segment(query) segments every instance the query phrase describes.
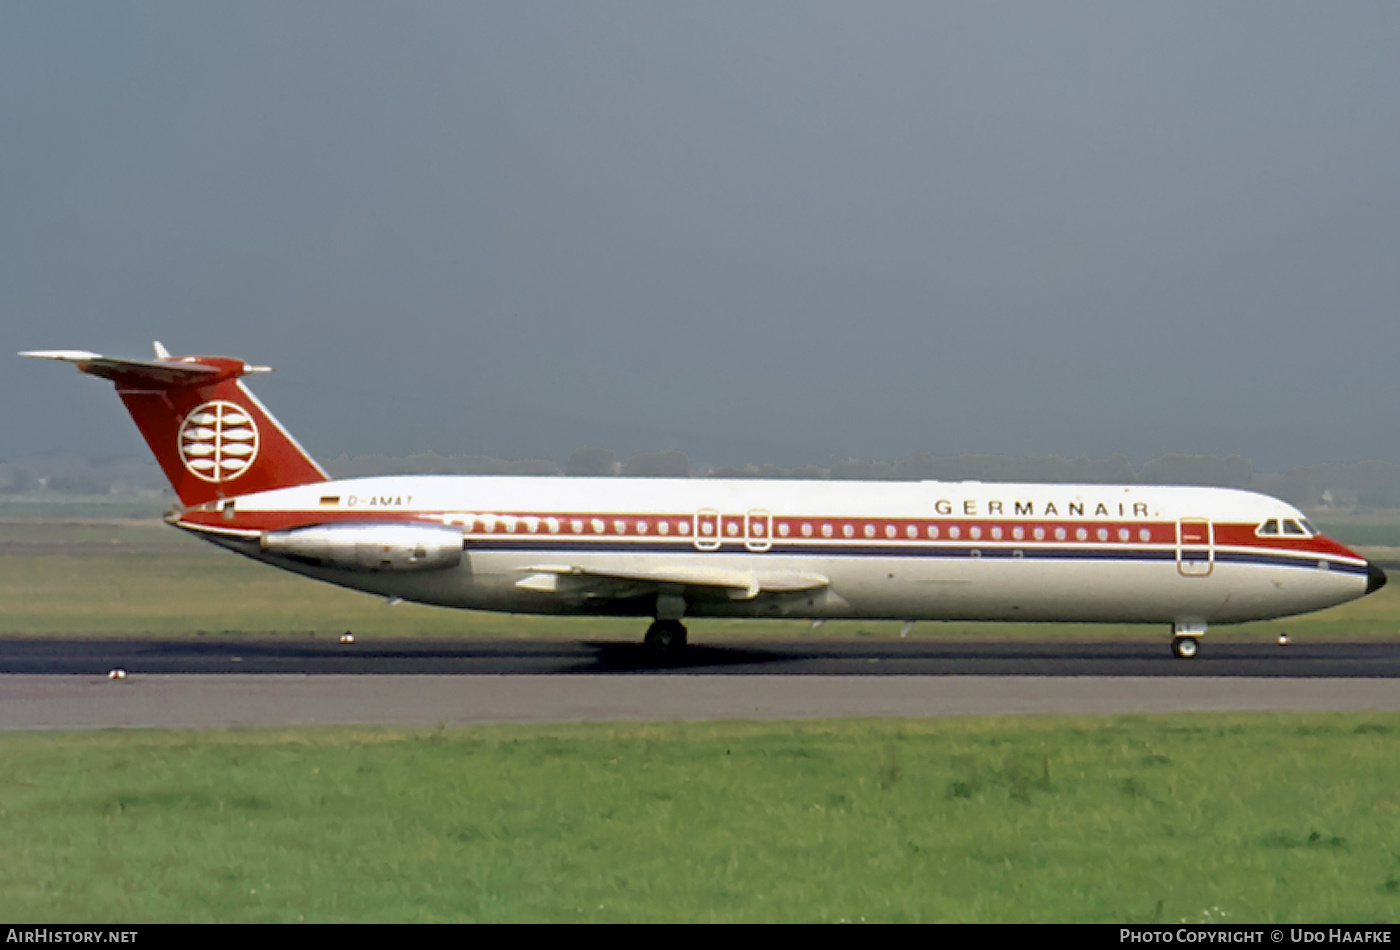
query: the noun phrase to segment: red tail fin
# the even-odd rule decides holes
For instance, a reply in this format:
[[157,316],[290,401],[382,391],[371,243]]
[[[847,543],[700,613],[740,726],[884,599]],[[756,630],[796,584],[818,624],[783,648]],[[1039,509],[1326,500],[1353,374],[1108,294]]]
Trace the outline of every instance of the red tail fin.
[[180,499],[188,507],[228,497],[329,480],[328,476],[239,380],[242,375],[270,370],[225,357],[171,357],[158,342],[155,361],[114,359],[83,351],[31,351],[19,355],[73,362],[81,372],[111,380]]

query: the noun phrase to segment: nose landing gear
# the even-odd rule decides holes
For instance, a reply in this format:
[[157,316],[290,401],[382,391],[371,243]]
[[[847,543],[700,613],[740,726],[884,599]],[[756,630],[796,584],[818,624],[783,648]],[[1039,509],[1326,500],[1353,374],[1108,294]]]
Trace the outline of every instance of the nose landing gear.
[[1194,658],[1197,654],[1198,650],[1198,643],[1196,638],[1182,636],[1174,638],[1172,645],[1172,649],[1175,656],[1179,658],[1186,659]]
[[1206,631],[1206,625],[1202,623],[1188,622],[1176,622],[1173,626],[1174,637],[1172,643],[1173,654],[1179,659],[1191,659],[1197,656],[1199,649],[1199,641]]

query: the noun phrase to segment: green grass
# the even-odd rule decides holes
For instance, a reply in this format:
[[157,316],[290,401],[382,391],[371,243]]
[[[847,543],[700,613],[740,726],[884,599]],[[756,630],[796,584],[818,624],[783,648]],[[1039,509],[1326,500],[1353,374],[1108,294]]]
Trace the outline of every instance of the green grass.
[[[0,520],[0,635],[96,637],[238,635],[338,636],[346,630],[368,637],[419,637],[454,636],[635,640],[641,637],[647,621],[635,618],[525,617],[401,604],[389,608],[383,599],[302,578],[224,551],[159,522],[121,519],[48,521]],[[1283,631],[1298,639],[1365,640],[1400,636],[1400,583],[1394,583],[1377,594],[1328,611],[1283,620],[1211,629],[1210,639],[1273,640]],[[1137,625],[1043,624],[923,622],[914,627],[913,638],[1067,641],[1166,637],[1161,627]],[[898,638],[898,622],[830,622],[815,630],[803,621],[692,620],[687,622],[694,642],[742,638]]]
[[1115,718],[526,726],[407,731],[347,728],[196,733],[139,731],[0,735],[0,918],[53,921],[748,921],[1393,922],[1400,914],[1400,714],[1211,715]]
[[114,495],[66,495],[46,492],[42,493],[0,496],[0,519],[67,519],[90,518],[156,519],[176,501],[170,494],[134,496]]

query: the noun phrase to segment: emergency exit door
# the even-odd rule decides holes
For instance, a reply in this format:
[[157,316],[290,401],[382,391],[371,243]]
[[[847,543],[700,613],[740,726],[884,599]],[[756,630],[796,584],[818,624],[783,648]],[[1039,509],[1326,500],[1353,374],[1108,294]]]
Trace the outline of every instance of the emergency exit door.
[[1214,559],[1213,532],[1213,524],[1206,518],[1183,518],[1177,522],[1177,535],[1176,556],[1178,571],[1185,576],[1207,576],[1212,572]]

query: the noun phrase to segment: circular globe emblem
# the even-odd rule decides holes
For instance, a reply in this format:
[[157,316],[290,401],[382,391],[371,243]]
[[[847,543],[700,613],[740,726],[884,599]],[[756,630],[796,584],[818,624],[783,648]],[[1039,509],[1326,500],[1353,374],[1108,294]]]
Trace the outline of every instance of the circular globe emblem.
[[178,436],[179,451],[185,467],[193,474],[203,480],[216,483],[230,481],[247,472],[257,454],[260,439],[255,423],[246,411],[236,404],[224,401],[211,401],[192,410],[181,425]]

